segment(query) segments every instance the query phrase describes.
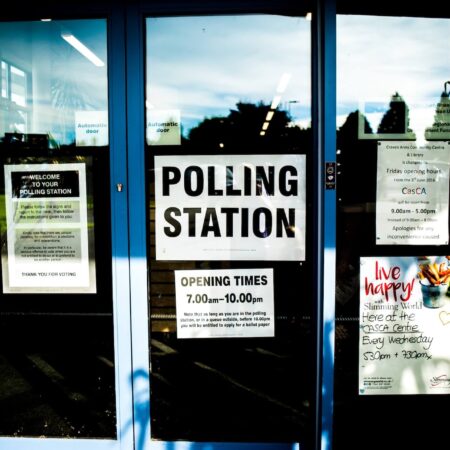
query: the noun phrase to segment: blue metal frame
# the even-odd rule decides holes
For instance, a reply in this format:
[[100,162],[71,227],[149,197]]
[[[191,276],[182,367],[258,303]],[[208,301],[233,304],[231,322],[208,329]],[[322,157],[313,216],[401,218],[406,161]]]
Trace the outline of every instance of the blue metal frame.
[[130,253],[130,264],[132,341],[134,416],[135,450],[142,450],[150,448],[149,368],[149,358],[148,303],[146,222],[147,218],[146,209],[145,154],[145,88],[144,41],[143,18],[137,6],[133,5],[127,8],[126,15],[127,39],[126,43],[127,55],[126,59],[127,75],[128,154],[129,188],[129,223],[131,232],[129,237]]
[[317,408],[315,420],[315,433],[314,449],[331,450],[333,409],[334,343],[334,314],[336,219],[335,214],[336,190],[325,190],[325,162],[336,162],[335,104],[336,69],[335,48],[335,19],[333,15],[335,10],[335,0],[324,0],[317,2],[313,17],[313,66],[312,75],[313,97],[314,163],[314,207],[316,214],[314,221],[314,253],[313,257],[317,329],[316,340],[316,400]]
[[[127,215],[129,207],[127,194],[127,139],[126,126],[127,122],[126,109],[126,70],[125,25],[123,11],[120,7],[115,6],[112,11],[109,23],[108,36],[108,66],[110,117],[110,149],[111,199],[113,270],[113,289],[115,328],[116,385],[117,430],[118,442],[122,449],[132,449],[134,440],[132,383],[131,338],[130,283],[130,277],[128,231],[128,220]],[[122,190],[117,189],[117,184],[122,184]]]
[[318,402],[320,406],[317,418],[317,424],[316,449],[330,450],[332,446],[333,418],[334,353],[335,311],[335,277],[336,255],[336,189],[325,189],[325,162],[336,163],[336,9],[335,0],[324,0],[318,2],[316,11],[317,19],[315,24],[316,58],[313,84],[317,83],[315,91],[317,106],[317,163],[315,173],[318,178],[318,220],[319,236],[317,240],[317,254],[318,260],[316,278],[317,282],[318,324],[317,371],[319,375],[317,382],[317,392]]
[[[213,442],[190,442],[180,441],[170,442],[152,441],[148,448],[155,450],[301,450],[298,443],[235,443]],[[141,450],[138,446],[135,450]]]

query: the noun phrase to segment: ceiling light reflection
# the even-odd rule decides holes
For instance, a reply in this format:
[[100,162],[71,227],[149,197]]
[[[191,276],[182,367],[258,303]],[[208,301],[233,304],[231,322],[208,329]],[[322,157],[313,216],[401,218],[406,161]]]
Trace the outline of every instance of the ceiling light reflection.
[[280,103],[281,97],[280,95],[277,95],[273,97],[272,103],[270,108],[274,110],[278,107],[279,103]]
[[285,91],[288,84],[292,75],[290,74],[292,73],[283,73],[283,74],[280,79],[277,89],[278,94],[279,93],[283,93]]
[[274,114],[274,110],[273,112],[272,110],[268,112],[266,116],[266,120],[265,118],[266,121],[270,121],[272,118]]
[[61,37],[72,46],[80,53],[97,67],[102,67],[105,65],[103,61],[88,48],[80,41],[73,35],[68,33],[61,33]]

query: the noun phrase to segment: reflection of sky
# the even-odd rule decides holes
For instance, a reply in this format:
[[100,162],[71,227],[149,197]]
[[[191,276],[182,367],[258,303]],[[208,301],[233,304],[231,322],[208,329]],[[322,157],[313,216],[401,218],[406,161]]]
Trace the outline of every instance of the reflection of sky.
[[[227,115],[237,102],[270,103],[281,75],[290,72],[292,77],[279,106],[290,112],[294,121],[304,126],[310,121],[310,23],[303,18],[264,15],[161,18],[147,18],[147,102],[156,109],[179,109],[181,113],[184,134],[206,117]],[[342,124],[349,112],[357,110],[364,101],[365,113],[375,131],[386,108],[392,95],[398,91],[410,108],[410,127],[419,135],[432,124],[436,105],[446,81],[450,79],[450,21],[446,19],[399,18],[364,16],[338,16],[338,84],[338,125]],[[77,92],[86,110],[107,110],[106,67],[98,69],[61,39],[61,31],[71,31],[106,63],[106,20],[74,20],[70,21],[0,23],[0,57],[31,74],[34,116],[32,133],[54,131],[55,123],[69,139],[68,116],[60,117],[52,106],[51,79],[61,80],[60,88],[72,86],[66,93]]]
[[[450,80],[450,20],[445,19],[359,16],[338,16],[337,25],[337,70],[338,126],[344,122],[348,113],[359,108],[361,103],[389,103],[391,96],[397,92],[402,96],[410,109],[410,126],[419,137],[425,128],[432,125],[436,105],[444,88],[444,82]],[[382,116],[381,112],[369,106],[366,110],[366,115],[375,131]]]
[[238,102],[245,102],[270,104],[281,76],[285,73],[291,73],[292,77],[282,98],[280,108],[290,111],[294,120],[310,121],[310,23],[303,18],[255,15],[234,17],[230,16],[167,18],[147,18],[147,105],[159,109],[180,109],[185,132],[207,117],[228,115]]
[[[82,110],[107,111],[107,78],[106,65],[107,61],[106,20],[43,21],[4,23],[0,23],[0,58],[26,72],[30,82],[30,93],[32,97],[28,99],[30,107],[27,133],[49,133],[61,144],[71,144],[75,139],[75,112]],[[72,34],[104,61],[105,67],[96,67],[60,37],[63,32]],[[4,129],[0,129],[0,135],[18,128],[12,117],[12,112],[3,123]]]

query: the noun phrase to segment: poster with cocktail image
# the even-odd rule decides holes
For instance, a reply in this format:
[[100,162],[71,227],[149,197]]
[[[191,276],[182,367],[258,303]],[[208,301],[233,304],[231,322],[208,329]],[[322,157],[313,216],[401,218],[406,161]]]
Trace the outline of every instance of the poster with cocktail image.
[[447,256],[389,257],[361,257],[360,262],[360,305],[359,328],[359,395],[438,394],[450,394],[450,298],[448,294],[450,279],[450,262]]

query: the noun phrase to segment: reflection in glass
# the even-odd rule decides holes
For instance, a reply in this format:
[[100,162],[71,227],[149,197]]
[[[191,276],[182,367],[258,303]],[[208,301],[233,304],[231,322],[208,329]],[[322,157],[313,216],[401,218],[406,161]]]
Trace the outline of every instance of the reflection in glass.
[[[356,441],[373,450],[384,446],[417,448],[417,432],[410,430],[405,434],[393,422],[367,437],[368,424],[377,424],[386,411],[424,411],[439,410],[447,405],[449,396],[417,396],[374,395],[370,400],[358,391],[358,373],[362,364],[359,360],[360,332],[360,294],[361,284],[360,258],[375,257],[395,260],[400,257],[417,257],[423,255],[449,255],[449,245],[443,245],[448,227],[448,213],[441,217],[422,217],[423,206],[407,206],[408,196],[402,196],[409,189],[434,188],[439,182],[409,178],[405,173],[426,173],[426,163],[438,167],[442,174],[447,173],[450,163],[447,156],[434,160],[426,160],[421,153],[406,155],[406,148],[421,148],[442,143],[444,148],[450,138],[448,123],[449,106],[450,42],[450,19],[341,15],[337,19],[337,162],[339,167],[337,185],[336,339],[335,380],[334,449],[344,449]],[[412,366],[418,361],[400,363],[391,361],[393,377],[404,377],[410,383],[420,386],[427,381]],[[435,218],[444,231],[439,245],[426,245],[419,227],[424,219],[433,225]],[[395,244],[377,242],[379,229],[378,222],[384,225],[383,231],[387,234],[389,220],[397,225],[398,233],[394,233]],[[448,205],[448,175],[440,178],[442,186],[438,200],[444,211]],[[389,209],[385,222],[378,221],[383,202],[387,204],[392,199],[404,202],[402,207]],[[438,447],[444,441],[433,433],[428,433],[427,440],[428,447]],[[435,416],[432,428],[438,429],[447,427],[446,417]],[[383,150],[404,144],[396,156],[389,155]],[[383,173],[377,173],[377,167],[382,167],[388,183],[383,185]],[[405,190],[382,187],[393,186],[392,180]],[[413,237],[408,241],[408,230],[414,230]],[[397,173],[396,179],[390,178],[390,173]],[[411,344],[405,344],[404,349],[412,349]]]
[[[2,259],[0,281],[0,436],[116,439],[116,410],[112,291],[109,181],[109,149],[96,147],[108,144],[106,68],[96,66],[60,36],[68,30],[106,63],[106,20],[101,20],[0,23],[0,238]],[[65,277],[72,277],[83,259],[86,277],[74,290]],[[10,283],[15,276],[31,277],[29,282]],[[15,265],[22,258],[30,268],[27,272]],[[42,275],[60,282],[33,281]],[[13,178],[20,194],[11,192]],[[44,269],[47,263],[53,266],[51,271]],[[29,189],[34,189],[33,199]]]
[[[310,247],[306,246],[306,261],[236,260],[228,253],[224,261],[201,261],[193,255],[194,261],[167,261],[155,258],[155,188],[154,155],[184,155],[180,161],[189,161],[190,155],[207,155],[196,158],[213,162],[228,160],[226,155],[252,155],[247,159],[265,164],[272,159],[263,155],[306,155],[307,168],[311,160],[310,47],[310,23],[301,17],[251,16],[156,18],[147,19],[147,78],[146,82],[147,158],[149,193],[149,244],[151,355],[151,398],[152,438],[166,440],[213,441],[269,441],[308,442],[312,407],[312,348]],[[274,269],[275,337],[240,337],[189,339],[178,339],[176,323],[175,270],[208,270],[212,269]],[[236,196],[235,207],[243,206]],[[307,193],[311,187],[307,176]],[[222,205],[219,194],[217,204]],[[224,240],[217,239],[224,247]]]
[[106,20],[83,20],[79,21],[20,22],[0,24],[0,53],[1,69],[0,88],[1,92],[0,107],[0,139],[5,137],[5,133],[40,134],[48,136],[50,145],[104,146],[108,144],[107,119]]
[[[188,138],[190,131],[207,118],[227,116],[238,104],[271,105],[271,110],[283,110],[289,113],[290,126],[310,127],[310,77],[304,69],[310,67],[310,51],[309,22],[303,19],[272,16],[249,16],[245,17],[210,17],[206,18],[192,17],[183,19],[183,39],[179,39],[180,18],[157,18],[147,19],[147,94],[146,98],[147,122],[151,121],[154,114],[160,115],[160,123],[169,122],[176,111],[180,119],[180,132],[183,138]],[[157,126],[147,124],[147,132]],[[259,125],[259,131],[262,131],[264,120]],[[157,143],[153,140],[149,144]]]
[[1,61],[0,65],[1,69],[1,97],[3,98],[7,98],[8,94],[9,87],[8,86],[8,75],[7,64],[5,61]]
[[[401,98],[410,110],[406,112],[410,129],[398,134],[399,128],[390,130],[384,129],[378,133],[385,134],[393,134],[398,138],[415,139],[404,134],[413,133],[418,141],[424,141],[426,128],[432,125],[436,107],[444,90],[444,83],[449,80],[448,66],[450,43],[445,37],[450,33],[450,22],[445,19],[407,18],[339,15],[338,20],[339,44],[337,49],[338,67],[338,111],[337,122],[338,128],[344,124],[349,113],[358,110],[363,113],[374,134],[379,128],[383,117],[388,111],[390,103]],[[375,45],[373,38],[381,30],[389,45]]]

